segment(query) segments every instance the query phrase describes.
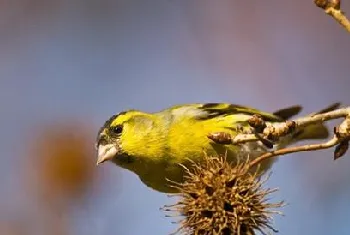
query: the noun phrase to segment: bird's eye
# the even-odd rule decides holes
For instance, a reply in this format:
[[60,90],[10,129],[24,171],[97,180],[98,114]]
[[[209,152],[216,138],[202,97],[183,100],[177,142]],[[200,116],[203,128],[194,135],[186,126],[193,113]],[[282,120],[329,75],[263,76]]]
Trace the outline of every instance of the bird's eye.
[[113,126],[112,132],[113,130],[113,133],[117,134],[121,134],[123,130],[123,129],[122,125],[118,125],[114,127]]

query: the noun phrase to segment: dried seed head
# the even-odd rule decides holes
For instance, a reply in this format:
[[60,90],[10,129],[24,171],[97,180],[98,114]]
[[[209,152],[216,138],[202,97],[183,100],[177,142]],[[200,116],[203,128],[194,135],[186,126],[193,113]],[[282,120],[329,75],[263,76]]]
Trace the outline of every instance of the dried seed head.
[[213,157],[205,156],[206,160],[204,164],[192,163],[193,167],[185,169],[187,173],[184,183],[174,183],[175,187],[179,189],[180,193],[178,194],[179,200],[176,204],[164,207],[165,211],[173,213],[169,216],[182,216],[179,222],[180,228],[173,234],[202,235],[254,235],[256,230],[265,234],[269,231],[277,232],[271,225],[273,214],[281,214],[271,209],[282,207],[283,202],[273,204],[268,202],[266,197],[277,190],[275,189],[263,189],[263,185],[266,181],[268,177],[260,178],[257,173],[253,174],[247,170],[248,162],[233,165],[228,163],[225,157]]

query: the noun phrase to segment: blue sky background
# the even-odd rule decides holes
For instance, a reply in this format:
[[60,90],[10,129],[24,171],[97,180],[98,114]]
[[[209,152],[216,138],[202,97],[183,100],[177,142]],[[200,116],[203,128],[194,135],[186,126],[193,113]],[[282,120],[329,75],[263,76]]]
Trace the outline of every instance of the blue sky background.
[[[2,110],[0,118],[1,131],[0,138],[1,159],[0,172],[0,219],[6,228],[12,231],[17,222],[25,224],[23,231],[14,234],[46,234],[53,228],[44,224],[51,214],[42,211],[40,204],[28,189],[24,172],[30,168],[36,171],[36,164],[28,164],[28,150],[42,127],[47,124],[53,125],[72,120],[88,124],[91,135],[87,138],[92,150],[97,130],[109,116],[123,110],[132,108],[147,111],[157,111],[177,103],[208,102],[229,102],[249,105],[268,111],[295,104],[301,104],[305,107],[304,114],[315,111],[333,102],[339,101],[350,105],[350,57],[349,34],[310,1],[211,1],[153,0],[147,1],[121,0],[49,0],[14,0],[0,2],[0,105]],[[289,205],[283,209],[286,217],[276,217],[275,226],[283,234],[350,234],[350,213],[349,154],[335,162],[332,159],[332,150],[315,153],[302,153],[280,159],[273,168],[274,172],[268,184],[272,187],[280,187],[275,199],[284,199]],[[88,193],[77,202],[70,204],[68,212],[57,215],[68,225],[65,234],[168,234],[176,228],[159,208],[173,200],[144,186],[135,175],[110,164],[93,169],[96,179],[92,182]],[[344,1],[343,11],[350,12],[350,5]],[[85,159],[95,164],[95,157]]]

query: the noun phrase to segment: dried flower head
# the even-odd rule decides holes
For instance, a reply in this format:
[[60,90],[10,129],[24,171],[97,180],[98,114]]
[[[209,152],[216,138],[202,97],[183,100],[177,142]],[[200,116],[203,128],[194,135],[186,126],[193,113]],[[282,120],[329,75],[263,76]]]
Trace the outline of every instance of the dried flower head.
[[277,211],[271,209],[282,207],[283,202],[273,204],[268,202],[267,196],[277,190],[275,189],[263,189],[263,185],[269,177],[262,177],[255,173],[248,171],[248,161],[244,163],[238,163],[234,165],[227,162],[225,157],[218,157],[206,156],[204,164],[200,164],[192,162],[190,168],[183,166],[187,172],[184,183],[173,183],[175,187],[181,192],[177,195],[180,199],[175,205],[165,206],[164,210],[168,212],[174,212],[169,216],[181,216],[179,223],[180,227],[174,234],[203,235],[242,235],[255,234],[255,231],[259,231],[264,234],[269,231],[277,232],[271,225],[273,214],[281,214]]

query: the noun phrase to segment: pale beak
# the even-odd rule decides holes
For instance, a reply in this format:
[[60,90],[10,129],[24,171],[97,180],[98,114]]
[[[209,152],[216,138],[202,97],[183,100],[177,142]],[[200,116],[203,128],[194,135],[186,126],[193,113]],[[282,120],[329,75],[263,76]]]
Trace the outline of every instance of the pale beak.
[[106,161],[113,159],[118,152],[117,147],[115,145],[111,144],[106,144],[108,145],[99,145],[98,148],[98,157],[97,162],[96,164],[98,165]]

